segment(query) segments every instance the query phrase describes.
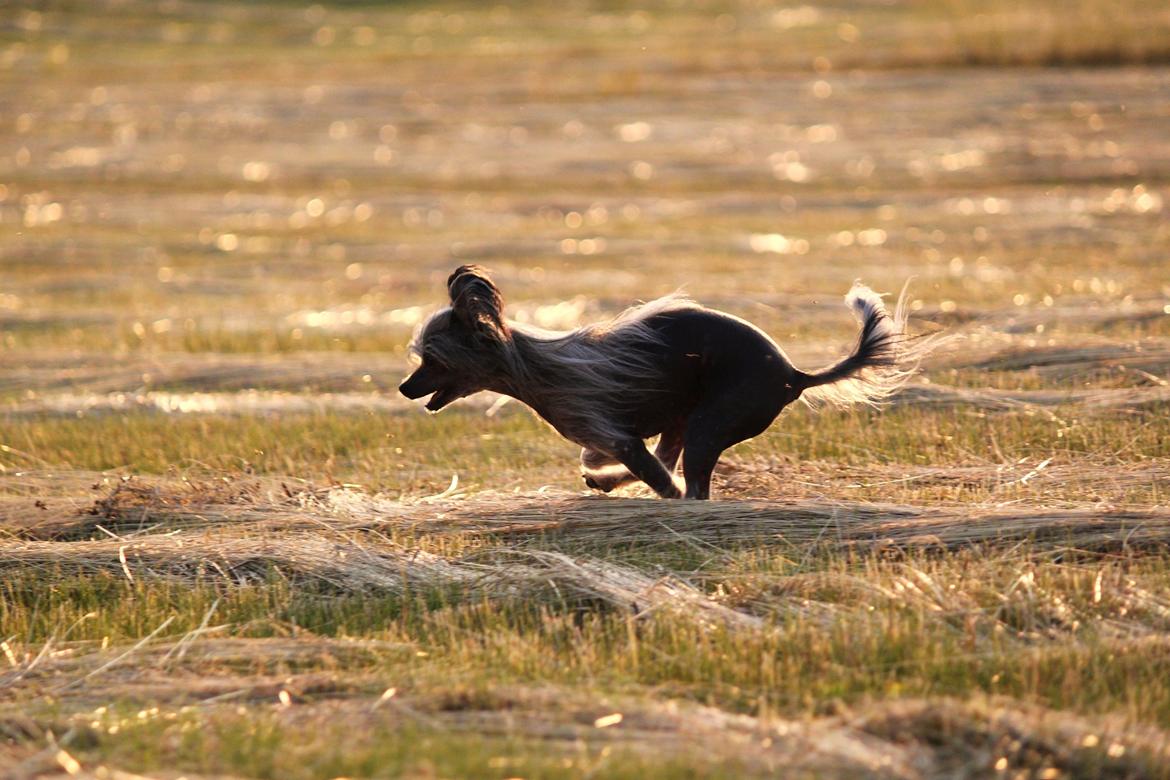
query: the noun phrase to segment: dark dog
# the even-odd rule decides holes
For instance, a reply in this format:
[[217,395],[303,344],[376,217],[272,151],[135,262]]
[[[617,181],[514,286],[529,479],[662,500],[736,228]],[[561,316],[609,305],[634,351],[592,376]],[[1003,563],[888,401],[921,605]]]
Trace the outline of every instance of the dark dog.
[[[801,398],[810,403],[875,403],[889,397],[911,376],[927,346],[923,341],[912,347],[904,336],[904,308],[902,299],[891,318],[877,293],[856,284],[845,299],[863,323],[854,352],[833,366],[811,375],[795,368],[768,335],[739,318],[700,306],[680,296],[665,297],[630,309],[613,320],[565,333],[546,332],[504,319],[502,295],[481,266],[461,266],[447,279],[451,304],[426,321],[410,349],[422,364],[398,389],[410,400],[434,393],[425,406],[434,413],[457,399],[488,389],[523,401],[562,435],[583,447],[581,458],[586,484],[603,492],[640,479],[665,499],[684,496],[673,474],[681,454],[686,498],[708,499],[712,472],[724,449],[764,432],[787,404]],[[661,435],[653,455],[645,446],[644,439]]]

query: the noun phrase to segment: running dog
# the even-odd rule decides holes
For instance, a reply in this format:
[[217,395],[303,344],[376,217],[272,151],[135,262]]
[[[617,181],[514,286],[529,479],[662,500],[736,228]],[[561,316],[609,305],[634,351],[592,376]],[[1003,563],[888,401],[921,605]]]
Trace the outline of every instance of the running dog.
[[[605,492],[639,479],[664,498],[708,499],[714,466],[725,449],[765,431],[785,407],[800,398],[810,404],[877,404],[895,393],[914,373],[931,340],[911,343],[905,335],[905,290],[891,317],[878,294],[857,283],[844,299],[862,324],[853,353],[823,371],[807,373],[795,368],[775,342],[751,323],[674,294],[629,309],[609,322],[589,325],[567,333],[545,331],[504,318],[502,294],[483,267],[463,264],[447,280],[450,304],[425,321],[410,348],[420,363],[398,390],[410,400],[430,395],[425,408],[436,413],[453,401],[487,389],[524,402],[564,437],[582,446],[581,462],[587,486]],[[653,454],[643,440],[660,436]],[[673,475],[681,454],[683,482]]]

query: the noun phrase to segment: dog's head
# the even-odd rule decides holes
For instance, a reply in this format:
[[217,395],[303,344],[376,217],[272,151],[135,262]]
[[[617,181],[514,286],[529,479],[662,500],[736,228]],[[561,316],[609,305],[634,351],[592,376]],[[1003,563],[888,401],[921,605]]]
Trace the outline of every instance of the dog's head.
[[483,267],[465,264],[454,271],[447,282],[451,305],[439,311],[426,321],[410,346],[411,353],[421,361],[419,367],[398,387],[401,393],[412,400],[434,393],[425,406],[429,411],[436,412],[456,400],[492,386],[499,373],[503,358],[511,343],[511,333],[502,315],[503,304],[502,295]]

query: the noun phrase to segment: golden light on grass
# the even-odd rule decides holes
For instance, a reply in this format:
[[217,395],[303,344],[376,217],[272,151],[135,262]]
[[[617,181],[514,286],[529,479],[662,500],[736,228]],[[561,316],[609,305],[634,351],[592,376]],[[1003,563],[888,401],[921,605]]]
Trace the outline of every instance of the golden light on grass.
[[267,180],[271,173],[271,167],[268,163],[261,161],[250,161],[245,163],[242,169],[242,175],[244,179],[250,182],[262,182]]
[[647,140],[653,135],[653,126],[646,122],[641,121],[619,125],[617,129],[619,137],[623,142],[630,143],[634,143]]
[[134,578],[129,567],[126,555],[126,546],[123,545],[118,548],[118,557],[122,570],[129,582],[134,582]]
[[602,729],[612,727],[620,724],[623,720],[623,713],[613,713],[597,718],[593,724],[595,728]]
[[82,770],[81,764],[69,753],[63,749],[58,749],[54,755],[54,760],[68,775],[75,776],[80,774]]

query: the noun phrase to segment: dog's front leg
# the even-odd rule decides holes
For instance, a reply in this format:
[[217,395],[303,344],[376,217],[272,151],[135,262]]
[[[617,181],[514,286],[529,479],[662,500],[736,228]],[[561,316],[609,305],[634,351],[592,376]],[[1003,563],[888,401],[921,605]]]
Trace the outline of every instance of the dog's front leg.
[[650,453],[641,439],[632,438],[617,442],[613,449],[613,456],[626,467],[633,476],[645,483],[663,498],[681,498],[682,494],[671,473],[656,456]]

